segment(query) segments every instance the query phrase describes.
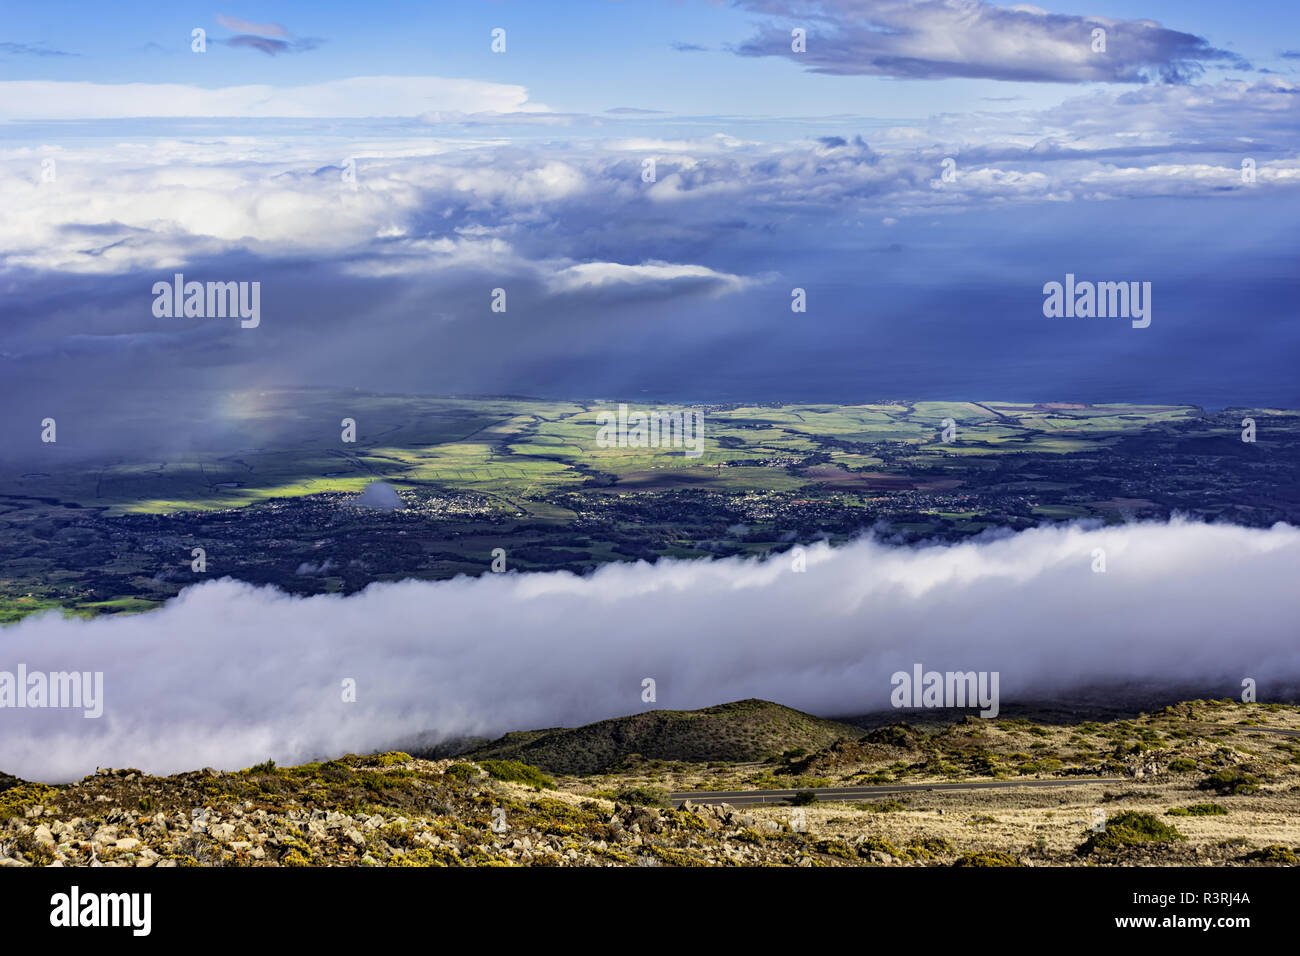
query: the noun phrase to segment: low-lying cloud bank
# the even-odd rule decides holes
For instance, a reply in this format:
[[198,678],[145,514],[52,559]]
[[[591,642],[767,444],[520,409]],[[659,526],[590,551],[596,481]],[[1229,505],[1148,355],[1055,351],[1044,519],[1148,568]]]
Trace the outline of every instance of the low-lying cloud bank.
[[[1055,527],[951,546],[897,547],[872,538],[841,548],[809,547],[804,572],[793,571],[794,556],[609,566],[583,579],[567,574],[509,574],[431,583],[377,584],[356,595],[300,598],[226,579],[194,586],[155,613],[84,621],[49,614],[0,630],[0,671],[103,671],[103,716],[87,720],[79,710],[0,709],[0,769],[28,778],[64,781],[107,765],[170,772],[202,766],[243,767],[270,757],[282,763],[389,746],[426,730],[449,736],[582,723],[651,708],[690,708],[758,696],[821,714],[857,713],[888,708],[891,673],[922,663],[928,670],[999,671],[1002,703],[1105,683],[1222,684],[1222,696],[1236,694],[1244,677],[1257,679],[1261,701],[1300,680],[1299,528],[1281,524],[1267,530],[1176,521],[1095,529]],[[642,680],[656,680],[658,703],[642,703]],[[343,702],[344,679],[356,680],[356,702]],[[1095,548],[1105,551],[1105,573],[1094,572]]]

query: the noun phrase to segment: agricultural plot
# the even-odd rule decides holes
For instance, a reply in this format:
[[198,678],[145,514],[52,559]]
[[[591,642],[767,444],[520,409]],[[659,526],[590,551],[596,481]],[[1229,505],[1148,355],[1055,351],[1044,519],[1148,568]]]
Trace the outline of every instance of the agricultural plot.
[[[190,566],[193,547],[204,546],[214,571],[300,593],[350,592],[374,581],[484,573],[499,547],[513,569],[585,572],[607,561],[766,554],[821,537],[840,543],[871,529],[905,539],[958,538],[994,527],[1022,528],[1049,521],[1117,521],[1182,513],[1258,525],[1300,518],[1294,491],[1300,466],[1300,414],[1279,409],[1206,413],[1196,407],[939,402],[826,405],[673,406],[627,403],[630,410],[703,414],[703,444],[647,447],[600,440],[600,412],[616,411],[619,403],[412,397],[290,388],[226,396],[214,404],[222,438],[200,452],[184,446],[147,461],[54,459],[40,471],[0,468],[0,622],[56,607],[81,615],[145,611],[201,578]],[[364,511],[349,503],[376,480],[392,486],[404,506],[396,511]],[[1240,420],[1254,416],[1260,440],[1242,442]],[[142,407],[137,428],[157,427]],[[354,422],[354,441],[344,441],[344,419]]]

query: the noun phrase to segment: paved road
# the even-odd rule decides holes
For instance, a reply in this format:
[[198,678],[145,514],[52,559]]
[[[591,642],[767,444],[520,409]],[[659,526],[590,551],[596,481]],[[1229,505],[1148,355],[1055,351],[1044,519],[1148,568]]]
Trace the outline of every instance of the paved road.
[[1231,729],[1235,730],[1239,733],[1246,734],[1256,732],[1272,733],[1282,735],[1300,737],[1300,730],[1295,730],[1279,728],[1272,728],[1259,726],[1219,725],[1209,725],[1198,729],[1211,729],[1216,730],[1227,729]]
[[[1008,789],[1030,787],[1069,787],[1103,783],[1124,783],[1130,778],[1110,777],[1111,778],[1051,779],[902,785],[852,786],[775,790],[745,790],[673,793],[669,796],[672,806],[679,807],[686,799],[696,803],[727,803],[733,806],[746,806],[789,803],[796,794],[805,790],[814,794],[819,801],[840,802],[863,797],[929,791],[967,791],[987,789]],[[1199,725],[1197,730],[1218,730],[1231,728],[1241,733],[1261,732],[1300,737],[1300,730],[1276,728],[1227,725]]]
[[862,797],[928,791],[965,791],[991,789],[1008,789],[1030,787],[1070,787],[1094,784],[1123,782],[1124,778],[1111,777],[1107,778],[1053,779],[900,785],[858,786],[777,790],[752,790],[673,793],[669,796],[672,806],[677,807],[687,800],[697,803],[727,803],[733,806],[745,806],[789,802],[798,792],[811,792],[821,801],[845,801]]

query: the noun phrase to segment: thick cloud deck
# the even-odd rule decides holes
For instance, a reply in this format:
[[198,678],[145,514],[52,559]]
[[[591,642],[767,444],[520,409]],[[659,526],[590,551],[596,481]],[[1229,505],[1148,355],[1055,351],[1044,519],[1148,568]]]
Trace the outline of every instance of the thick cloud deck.
[[[1260,699],[1300,678],[1295,622],[1300,616],[1300,529],[1284,524],[1266,530],[1176,521],[1099,528],[1052,527],[963,544],[902,548],[867,539],[839,549],[811,546],[803,573],[792,571],[793,556],[608,566],[583,579],[566,573],[489,575],[476,579],[378,584],[352,596],[296,597],[226,579],[197,585],[153,613],[83,621],[46,614],[0,630],[0,671],[103,671],[104,716],[87,720],[79,710],[0,709],[0,769],[29,778],[56,780],[78,777],[100,766],[129,766],[162,773],[203,766],[244,767],[270,757],[282,763],[389,746],[424,730],[450,736],[579,723],[652,708],[692,708],[748,697],[766,698],[819,714],[849,714],[889,708],[890,674],[921,662],[928,670],[999,671],[1003,706],[1031,696],[1106,683],[1222,684],[1222,696],[1236,695],[1244,677],[1258,680]],[[656,680],[657,704],[641,702],[642,679]],[[356,702],[343,702],[342,683],[356,680]],[[1105,550],[1106,572],[1093,571],[1097,548]]]

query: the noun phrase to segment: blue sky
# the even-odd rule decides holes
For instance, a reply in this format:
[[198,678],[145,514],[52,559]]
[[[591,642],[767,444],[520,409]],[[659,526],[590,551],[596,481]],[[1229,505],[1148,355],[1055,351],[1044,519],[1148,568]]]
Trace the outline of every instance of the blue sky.
[[[9,3],[0,46],[0,289],[6,297],[0,351],[9,429],[55,404],[111,425],[116,405],[168,394],[178,417],[199,414],[183,397],[201,392],[306,384],[431,392],[682,399],[855,401],[886,397],[1299,405],[1296,253],[1300,243],[1300,8],[1291,3],[1136,2],[1008,7],[972,0],[820,0],[485,2],[274,5],[218,9],[202,4]],[[264,317],[255,331],[219,319],[155,317],[151,285],[178,272],[193,280],[260,282]],[[1154,321],[1140,330],[1123,319],[1047,319],[1042,287],[1069,274],[1091,281],[1151,282]],[[790,51],[790,29],[807,23],[808,50]],[[509,290],[506,314],[486,308],[493,288]],[[790,311],[792,288],[806,289],[808,312]],[[506,53],[490,52],[492,28],[506,29]],[[190,52],[193,28],[207,30],[207,52]],[[1096,27],[1106,30],[1106,50],[1090,48]]]
[[[1062,91],[1053,84],[968,80],[940,82],[877,77],[839,78],[806,72],[795,63],[737,56],[732,51],[752,36],[758,23],[787,21],[731,5],[694,0],[565,0],[556,3],[484,2],[275,3],[226,10],[205,2],[119,2],[108,9],[84,2],[13,2],[6,5],[6,41],[70,56],[0,54],[0,78],[191,83],[206,87],[261,83],[287,85],[374,74],[454,76],[526,85],[532,98],[558,111],[597,112],[623,106],[690,114],[925,116],[937,111],[989,108],[985,97],[1024,97],[1022,102],[1042,108],[1060,99]],[[1049,13],[1158,21],[1170,29],[1202,36],[1213,46],[1239,53],[1254,67],[1293,73],[1300,61],[1280,56],[1283,51],[1300,46],[1300,6],[1283,0],[1241,6],[1216,0],[1088,3],[1084,6],[1068,1],[1035,4]],[[320,41],[309,53],[273,56],[214,44],[206,57],[189,55],[190,30],[202,26],[217,41],[237,34],[217,23],[218,15],[285,26],[294,36]],[[493,55],[489,49],[489,32],[497,26],[507,30],[507,55]],[[680,53],[677,43],[703,48]]]

